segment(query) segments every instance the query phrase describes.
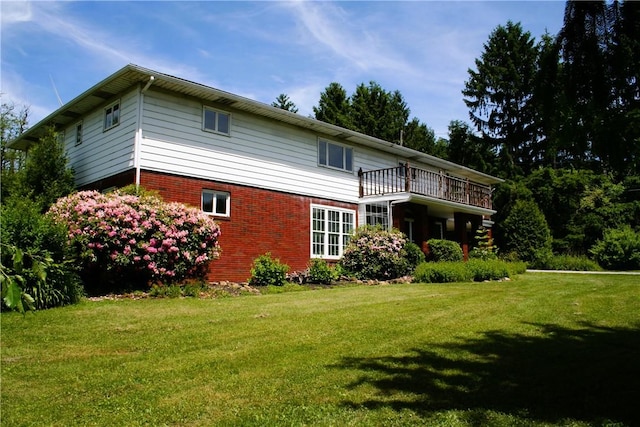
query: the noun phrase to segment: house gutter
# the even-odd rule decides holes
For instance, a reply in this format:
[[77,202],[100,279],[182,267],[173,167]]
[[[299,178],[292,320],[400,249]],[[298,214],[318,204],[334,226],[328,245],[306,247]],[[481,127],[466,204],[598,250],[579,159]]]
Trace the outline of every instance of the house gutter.
[[139,97],[137,123],[134,145],[134,156],[135,178],[135,185],[137,190],[139,188],[141,179],[141,166],[140,155],[142,140],[142,122],[144,99],[144,95],[151,85],[153,84],[155,77],[151,75],[145,86],[140,90]]

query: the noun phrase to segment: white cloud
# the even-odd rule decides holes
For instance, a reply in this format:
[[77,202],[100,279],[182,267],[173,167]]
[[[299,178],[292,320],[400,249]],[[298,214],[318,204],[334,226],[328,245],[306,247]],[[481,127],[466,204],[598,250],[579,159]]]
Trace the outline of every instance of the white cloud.
[[32,16],[31,9],[31,2],[27,1],[2,1],[0,4],[1,25],[5,28],[9,25],[16,23],[26,22],[30,21]]

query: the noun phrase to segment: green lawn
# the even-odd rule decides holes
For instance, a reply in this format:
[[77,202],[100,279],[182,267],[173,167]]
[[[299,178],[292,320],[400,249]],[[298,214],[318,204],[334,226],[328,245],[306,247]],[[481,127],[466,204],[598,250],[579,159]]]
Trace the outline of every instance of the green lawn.
[[287,426],[309,425],[332,426],[354,425],[505,426],[605,426],[640,425],[640,276],[563,274],[529,273],[508,282],[432,285],[421,284],[348,287],[278,294],[210,299],[158,299],[92,302],[29,314],[1,313],[1,426],[35,425],[200,426],[224,425]]

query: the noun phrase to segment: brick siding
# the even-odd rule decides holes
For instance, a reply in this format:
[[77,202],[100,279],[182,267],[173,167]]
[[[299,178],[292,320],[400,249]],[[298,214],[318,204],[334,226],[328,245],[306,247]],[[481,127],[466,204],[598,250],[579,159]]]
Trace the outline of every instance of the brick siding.
[[216,217],[222,231],[220,242],[222,253],[220,258],[211,263],[207,279],[211,281],[227,280],[232,281],[246,281],[250,276],[250,271],[253,260],[258,256],[268,252],[289,266],[291,271],[305,270],[310,258],[310,204],[317,204],[352,209],[357,211],[357,205],[307,197],[256,188],[146,171],[141,172],[141,186],[147,189],[158,191],[165,201],[175,201],[199,207],[202,189],[227,192],[231,195],[230,217]]

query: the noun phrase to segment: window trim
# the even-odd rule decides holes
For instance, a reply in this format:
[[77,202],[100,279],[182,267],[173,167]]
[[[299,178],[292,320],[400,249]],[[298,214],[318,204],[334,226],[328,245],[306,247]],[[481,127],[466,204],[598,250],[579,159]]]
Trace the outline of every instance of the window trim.
[[[388,202],[379,202],[377,203],[367,203],[364,205],[365,223],[367,225],[373,225],[371,226],[380,225],[385,229],[389,231],[391,222],[390,214],[391,210]],[[378,218],[382,221],[377,221]],[[372,220],[376,219],[376,221]]]
[[[208,215],[219,217],[230,217],[231,212],[230,211],[231,206],[230,199],[231,201],[231,196],[230,192],[223,191],[217,190],[205,189],[201,190],[200,204],[200,208],[202,212]],[[215,208],[217,205],[217,195],[224,195],[226,199],[225,213],[219,213],[215,212]],[[209,212],[204,210],[204,203],[203,198],[205,193],[213,194],[212,207],[213,211]]]
[[75,146],[80,146],[83,142],[83,138],[84,128],[83,121],[80,121],[76,123],[75,128]]
[[[104,108],[103,123],[103,131],[107,131],[118,126],[121,121],[121,103],[119,98],[118,100],[111,103]],[[111,124],[107,127],[107,120],[108,114],[113,114],[113,110],[117,105],[117,110],[118,112],[117,117],[117,121],[114,125],[113,121],[113,117],[112,115]],[[107,111],[111,110],[110,113]]]
[[[337,260],[342,257],[346,245],[345,240],[355,230],[356,226],[357,217],[355,209],[342,208],[328,205],[311,204],[310,209],[310,258],[318,258],[330,260]],[[324,224],[322,247],[323,246],[322,254],[314,254],[314,233],[319,232],[314,229],[314,209],[320,209],[324,211],[325,215],[323,220]],[[340,229],[339,233],[330,233],[328,225],[329,220],[328,211],[338,212],[340,215]],[[329,255],[329,234],[339,234],[339,246],[338,255]],[[348,233],[345,232],[344,225],[344,214],[350,214],[352,219],[350,226],[352,226]]]
[[[322,138],[318,138],[317,143],[317,162],[318,166],[326,168],[340,171],[349,173],[353,173],[354,169],[354,150],[351,146],[344,144],[339,143],[326,139]],[[343,152],[342,159],[344,167],[340,168],[329,164],[329,146],[332,145],[342,148]],[[325,148],[324,159],[325,163],[322,163],[321,158],[321,145],[323,142],[325,144]],[[347,158],[347,150],[349,150],[351,154],[350,156],[351,164],[350,163],[351,169],[346,168]]]
[[[203,131],[221,135],[230,136],[231,132],[231,128],[232,116],[230,112],[211,107],[203,104],[202,113],[202,129]],[[219,114],[227,115],[228,119],[228,130],[229,131],[225,132],[218,130],[218,126],[219,120],[218,121]],[[211,111],[216,113],[215,125],[215,129],[207,128],[206,125],[206,119],[205,121],[207,111]]]

